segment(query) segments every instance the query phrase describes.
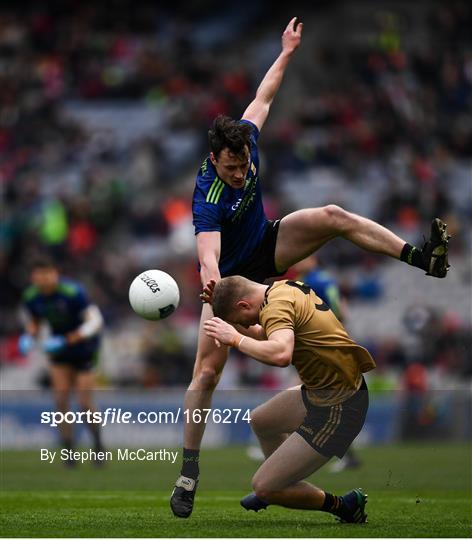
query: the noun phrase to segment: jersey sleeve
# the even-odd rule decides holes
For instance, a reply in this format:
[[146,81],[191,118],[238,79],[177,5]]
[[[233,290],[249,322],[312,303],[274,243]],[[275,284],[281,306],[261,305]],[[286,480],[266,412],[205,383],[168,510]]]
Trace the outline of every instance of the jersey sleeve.
[[77,293],[74,299],[74,303],[76,308],[80,313],[90,305],[90,302],[87,294],[85,290],[81,287],[77,287]]
[[248,120],[242,119],[241,118],[240,123],[242,123],[247,124],[251,126],[252,130],[250,137],[251,143],[256,146],[259,135],[259,130],[255,124]]
[[22,307],[25,313],[29,316],[38,319],[40,318],[37,306],[38,289],[35,286],[31,285],[23,292],[22,297]]
[[219,206],[211,203],[203,202],[194,202],[193,207],[193,224],[195,228],[195,234],[202,232],[221,231],[221,211]]
[[289,329],[294,330],[295,326],[295,321],[296,315],[295,311],[294,298],[291,292],[283,290],[283,285],[270,294],[269,300],[260,313],[260,323],[264,329],[266,334],[268,337],[275,331],[283,329]]
[[26,315],[35,319],[39,319],[41,318],[36,308],[36,306],[34,302],[30,301],[23,301],[22,306],[22,308],[26,314]]

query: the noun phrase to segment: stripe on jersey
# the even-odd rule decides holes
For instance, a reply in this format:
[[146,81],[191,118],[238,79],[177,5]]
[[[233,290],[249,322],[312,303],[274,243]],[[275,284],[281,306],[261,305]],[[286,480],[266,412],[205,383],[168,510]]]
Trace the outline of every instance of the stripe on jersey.
[[217,204],[224,188],[224,182],[217,177],[215,177],[215,178],[210,188],[210,189],[206,198],[206,202],[212,203],[213,204]]

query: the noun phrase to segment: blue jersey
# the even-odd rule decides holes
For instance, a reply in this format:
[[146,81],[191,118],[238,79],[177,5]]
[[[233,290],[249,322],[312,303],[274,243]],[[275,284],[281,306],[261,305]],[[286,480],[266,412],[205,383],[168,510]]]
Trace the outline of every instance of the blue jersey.
[[339,318],[340,316],[340,294],[338,285],[335,279],[328,273],[320,269],[316,268],[304,276],[303,276],[302,281],[313,289],[316,293],[330,308],[333,313]]
[[222,277],[230,275],[250,256],[261,241],[268,223],[263,208],[259,174],[259,159],[257,145],[259,131],[253,123],[245,120],[240,121],[249,124],[252,128],[250,139],[250,157],[251,161],[244,188],[235,189],[228,185],[219,178],[209,157],[205,159],[198,173],[193,198],[193,222],[196,234],[207,231],[221,231],[221,248],[219,266]]
[[[83,322],[82,313],[90,304],[86,293],[82,286],[78,283],[61,277],[55,292],[50,295],[43,295],[36,286],[32,285],[26,289],[23,295],[23,302],[26,309],[35,320],[45,321],[49,324],[52,334],[64,336],[68,333],[76,330]],[[99,336],[93,336],[76,344],[67,346],[54,355],[55,357],[74,358],[83,358],[95,353],[99,344]]]

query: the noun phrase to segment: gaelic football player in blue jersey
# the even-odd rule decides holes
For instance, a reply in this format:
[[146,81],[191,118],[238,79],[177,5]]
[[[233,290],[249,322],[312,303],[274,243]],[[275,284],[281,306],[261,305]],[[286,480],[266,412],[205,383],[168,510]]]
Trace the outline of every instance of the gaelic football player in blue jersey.
[[[58,411],[65,413],[68,409],[72,389],[76,390],[78,404],[83,411],[95,411],[91,396],[96,383],[94,369],[97,361],[100,337],[103,321],[99,308],[90,302],[84,289],[79,283],[60,276],[57,266],[45,257],[34,262],[31,273],[31,284],[23,293],[23,304],[26,321],[25,331],[20,337],[18,345],[21,353],[26,355],[38,344],[49,357],[51,381]],[[59,425],[63,448],[72,449],[73,445],[72,425],[64,422]],[[99,453],[102,449],[99,424],[87,423],[93,438],[95,451]],[[41,326],[44,322],[48,324],[51,334],[39,344],[38,340]],[[76,463],[68,459],[64,464],[72,466]],[[103,464],[96,460],[95,465]]]
[[[282,36],[282,51],[264,77],[252,101],[239,121],[222,116],[217,117],[209,134],[210,153],[198,172],[193,201],[193,215],[202,285],[229,275],[241,275],[257,282],[282,274],[292,265],[318,249],[331,239],[342,237],[364,249],[393,257],[424,270],[435,277],[445,277],[447,272],[447,246],[448,238],[445,224],[438,219],[433,220],[430,240],[420,249],[413,247],[379,224],[333,205],[296,211],[275,222],[268,221],[263,210],[257,141],[289,62],[301,41],[303,24],[292,18]],[[191,410],[210,407],[212,393],[218,382],[227,358],[228,347],[219,348],[203,333],[203,322],[212,316],[211,306],[206,302],[203,307],[195,367],[192,381],[186,394],[184,407]],[[205,422],[195,423],[185,423],[184,434],[183,465],[171,498],[171,508],[176,516],[187,517],[191,514],[199,473],[199,450],[205,427]]]

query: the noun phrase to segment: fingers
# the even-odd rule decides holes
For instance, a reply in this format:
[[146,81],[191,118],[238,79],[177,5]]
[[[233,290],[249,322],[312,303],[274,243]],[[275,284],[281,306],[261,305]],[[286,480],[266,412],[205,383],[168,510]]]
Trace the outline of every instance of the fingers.
[[212,297],[215,285],[216,285],[216,281],[214,280],[210,280],[203,288],[202,292],[199,296],[202,301],[202,302],[211,304],[212,302]]
[[211,296],[204,292],[199,295],[199,296],[203,303],[207,303],[211,304]]
[[293,31],[297,33],[300,36],[303,28],[303,23],[301,23],[299,19],[296,15],[290,21],[287,26],[286,30]]
[[217,333],[217,330],[218,326],[215,322],[211,320],[206,320],[208,321],[205,321],[203,326],[206,333],[208,334],[213,333]]
[[210,280],[203,288],[203,290],[209,291],[213,291],[216,283],[214,280]]
[[202,301],[202,302],[212,304],[212,295],[211,291],[204,289],[202,293],[199,296]]
[[206,331],[215,331],[215,332],[220,328],[222,327],[222,322],[224,322],[217,318],[213,318],[205,321],[204,320],[203,326]]
[[288,24],[286,30],[291,30],[295,28],[296,20],[297,22],[297,18],[296,16],[292,18]]
[[210,319],[204,322],[204,330],[207,336],[214,339],[215,345],[219,348],[220,348],[222,343],[216,338],[219,334],[217,327],[218,326],[216,322]]
[[[214,317],[214,318],[206,320],[203,324],[203,328],[206,335],[215,339],[215,341],[217,337],[221,337],[225,329],[226,324],[220,319]],[[221,341],[220,343],[219,347],[221,345]]]

